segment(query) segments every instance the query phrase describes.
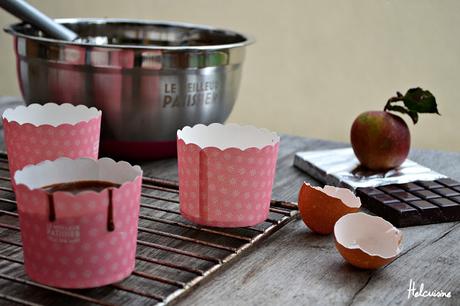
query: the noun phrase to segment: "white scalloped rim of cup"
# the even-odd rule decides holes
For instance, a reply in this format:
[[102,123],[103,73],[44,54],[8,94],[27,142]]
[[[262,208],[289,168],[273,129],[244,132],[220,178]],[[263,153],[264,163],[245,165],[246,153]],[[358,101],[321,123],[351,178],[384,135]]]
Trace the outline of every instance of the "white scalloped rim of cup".
[[135,181],[137,177],[142,176],[142,171],[141,167],[137,165],[133,166],[129,163],[124,161],[117,162],[110,158],[102,158],[97,160],[86,158],[71,159],[64,156],[53,161],[47,160],[34,165],[29,165],[20,170],[15,173],[14,178],[17,185],[23,185],[32,190],[53,184],[92,180],[107,181],[121,185]]
[[4,111],[2,118],[7,120],[9,122],[16,122],[19,124],[31,124],[36,126],[49,125],[56,127],[63,124],[68,124],[73,125],[83,121],[87,122],[100,116],[101,116],[102,112],[94,107],[89,108],[84,105],[75,105],[67,103],[61,104],[51,103],[47,103],[43,105],[39,104],[31,104],[27,106],[19,106],[15,108],[10,108]]
[[274,146],[280,141],[280,137],[276,133],[263,128],[259,128],[250,125],[228,124],[213,123],[209,125],[198,124],[192,127],[187,126],[182,129],[177,131],[177,137],[182,140],[187,144],[195,144],[201,148],[214,147],[223,150],[230,148],[235,148],[243,150],[250,148],[254,148],[261,149],[267,146]]

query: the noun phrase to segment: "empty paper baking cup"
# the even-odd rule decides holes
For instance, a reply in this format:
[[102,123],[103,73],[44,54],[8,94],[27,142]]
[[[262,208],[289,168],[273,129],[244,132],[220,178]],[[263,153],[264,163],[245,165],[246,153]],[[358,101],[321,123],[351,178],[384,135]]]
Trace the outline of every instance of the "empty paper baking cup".
[[185,127],[177,133],[178,166],[180,195],[180,210],[183,217],[197,224],[221,227],[239,227],[250,226],[263,222],[268,216],[280,137],[276,133],[250,126],[212,124],[208,126],[199,124],[192,127]]
[[20,106],[13,109],[7,109],[3,114],[3,123],[11,177],[14,177],[14,172],[29,164],[35,164],[44,160],[53,160],[60,157],[76,158],[81,157],[98,158],[101,118],[101,111],[81,105],[76,106],[69,104],[62,104],[48,103],[44,105],[34,104],[27,106]]
[[[108,158],[96,160],[85,158],[76,159],[60,158],[54,161],[45,161],[35,165],[30,165],[16,172],[15,177],[17,184],[15,189],[18,206],[26,272],[32,280],[48,285],[63,288],[88,288],[102,286],[119,281],[130,275],[134,268],[135,262],[137,232],[142,174],[140,166],[132,166],[126,162],[116,162]],[[75,193],[64,191],[49,192],[42,187],[60,183],[76,182],[97,181],[111,182],[119,186],[104,188],[98,192],[86,190]]]

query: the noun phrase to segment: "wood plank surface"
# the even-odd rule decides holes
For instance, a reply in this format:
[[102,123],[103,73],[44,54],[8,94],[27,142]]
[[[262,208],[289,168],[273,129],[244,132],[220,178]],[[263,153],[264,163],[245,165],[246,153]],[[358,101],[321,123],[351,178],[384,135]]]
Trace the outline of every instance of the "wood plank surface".
[[[192,292],[180,305],[361,305],[460,305],[460,222],[456,222],[403,228],[403,252],[399,258],[384,268],[376,271],[358,270],[345,263],[334,247],[333,236],[322,236],[311,233],[300,219],[283,228],[258,248],[236,263],[218,276]],[[296,199],[299,187],[304,180],[315,184],[314,180],[292,166],[294,155],[296,151],[336,148],[346,146],[338,143],[283,135],[273,197],[292,200]],[[460,154],[414,149],[410,155],[411,159],[458,180],[460,179]],[[426,289],[441,289],[452,292],[452,299],[419,298],[407,300],[407,294],[410,278],[418,284],[424,283]]]
[[[313,234],[306,228],[300,219],[289,224],[219,273],[196,288],[175,304],[182,305],[460,305],[460,222],[455,222],[407,228],[403,229],[403,251],[400,257],[382,269],[375,271],[358,270],[345,263],[335,249],[332,236],[321,236]],[[341,143],[283,135],[279,155],[273,198],[296,201],[298,190],[303,181],[318,183],[291,165],[296,151],[336,148],[347,146]],[[410,155],[411,159],[460,181],[460,154],[427,150],[413,149]],[[177,180],[176,159],[166,159],[159,161],[141,163],[146,175]],[[452,292],[453,297],[449,299],[423,298],[406,298],[410,279],[414,280],[417,285],[423,282],[426,289],[441,289]],[[125,293],[111,298],[110,302],[135,305],[147,305],[145,300],[128,298]],[[140,290],[156,292],[147,284],[138,283]],[[11,265],[1,264],[0,273],[11,270]],[[97,294],[114,295],[105,289]],[[174,257],[175,262],[181,262],[182,258]],[[13,257],[16,251],[12,247],[10,251]],[[155,241],[159,237],[146,237]]]

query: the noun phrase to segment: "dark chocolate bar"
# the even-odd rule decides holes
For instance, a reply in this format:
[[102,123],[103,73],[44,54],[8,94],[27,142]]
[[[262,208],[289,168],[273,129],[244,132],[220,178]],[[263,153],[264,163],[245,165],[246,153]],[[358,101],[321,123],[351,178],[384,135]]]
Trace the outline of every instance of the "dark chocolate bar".
[[390,185],[374,188],[358,188],[355,193],[360,197],[363,206],[372,212],[382,217],[398,227],[402,227],[443,222],[460,221],[460,182],[447,178],[433,181],[420,181],[412,183]]

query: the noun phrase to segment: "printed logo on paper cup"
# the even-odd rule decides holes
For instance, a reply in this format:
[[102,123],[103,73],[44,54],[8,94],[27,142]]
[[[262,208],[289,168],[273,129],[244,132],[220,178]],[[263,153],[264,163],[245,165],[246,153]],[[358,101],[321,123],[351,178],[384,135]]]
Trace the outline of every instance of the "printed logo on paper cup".
[[65,225],[51,224],[47,224],[47,235],[49,240],[53,242],[66,243],[76,243],[80,242],[80,225]]

